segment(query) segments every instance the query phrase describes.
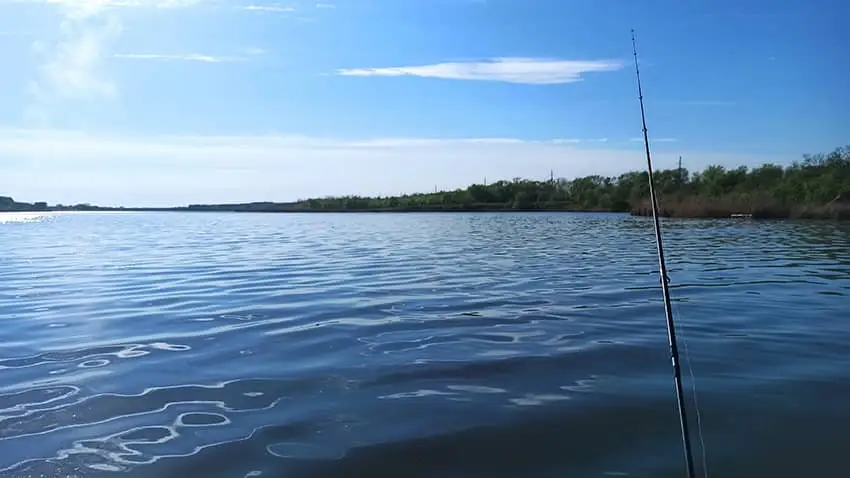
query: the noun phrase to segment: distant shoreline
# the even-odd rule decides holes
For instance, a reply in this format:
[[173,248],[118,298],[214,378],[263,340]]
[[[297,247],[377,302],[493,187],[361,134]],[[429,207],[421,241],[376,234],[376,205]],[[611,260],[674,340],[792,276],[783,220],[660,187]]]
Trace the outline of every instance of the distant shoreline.
[[[0,210],[0,212],[44,213],[57,212],[118,212],[213,213],[243,214],[247,213],[266,214],[409,214],[436,213],[557,213],[590,214],[622,214],[634,217],[648,217],[652,216],[651,209],[647,206],[628,211],[530,208],[526,209],[506,208],[430,208],[408,209],[326,209],[319,210],[290,208],[282,209],[253,209],[223,208],[195,209],[185,207],[167,208],[153,208],[91,207],[83,209],[64,208]],[[799,206],[784,209],[779,213],[757,212],[729,212],[747,208],[728,210],[724,206],[708,204],[708,209],[682,212],[668,206],[660,211],[662,217],[680,219],[720,219],[787,220],[798,219],[821,220],[850,220],[850,209],[843,207],[839,213],[829,207],[815,208]]]
[[[473,184],[463,189],[391,196],[366,197],[354,195],[306,199],[290,202],[263,202],[216,204],[198,204],[174,207],[101,207],[89,204],[49,205],[45,202],[21,203],[0,195],[0,211],[91,211],[320,213],[526,212],[629,213],[635,216],[651,216],[648,174],[644,172],[627,172],[616,177],[590,176],[569,180],[553,176],[543,181],[517,178],[486,184]],[[734,169],[712,166],[693,174],[683,167],[654,172],[654,181],[661,216],[682,218],[825,219],[850,219],[850,145],[827,154],[805,155],[804,160],[785,167],[773,164],[765,164],[756,168],[741,167]]]
[[[626,210],[584,209],[566,207],[534,208],[485,206],[457,207],[380,208],[347,209],[337,208],[313,209],[276,204],[266,207],[251,204],[227,205],[207,205],[192,207],[116,207],[80,206],[39,208],[23,203],[17,203],[14,209],[0,209],[0,212],[46,213],[51,212],[162,212],[217,213],[306,214],[340,213],[397,214],[437,213],[529,213],[626,214],[636,217],[652,216],[648,201],[644,201]],[[788,205],[772,205],[766,206],[744,202],[736,204],[725,201],[705,201],[697,203],[686,199],[661,203],[659,212],[662,217],[684,219],[734,219],[738,218],[763,219],[801,219],[850,220],[850,204],[846,201],[838,201],[822,206]]]
[[100,207],[76,208],[61,208],[0,210],[0,212],[176,212],[209,213],[221,212],[234,213],[292,214],[352,213],[396,213],[400,214],[411,213],[464,213],[475,212],[498,213],[535,213],[557,212],[564,213],[599,213],[628,214],[629,211],[563,209],[550,209],[528,208],[524,209],[506,208],[431,208],[365,209],[310,209],[288,208],[270,209],[256,208],[252,209],[219,207],[206,208],[191,208],[185,207],[163,208]]

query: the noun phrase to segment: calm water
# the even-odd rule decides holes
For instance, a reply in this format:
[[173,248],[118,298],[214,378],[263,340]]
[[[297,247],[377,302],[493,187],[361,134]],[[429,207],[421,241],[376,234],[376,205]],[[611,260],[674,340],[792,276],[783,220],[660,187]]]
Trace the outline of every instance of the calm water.
[[[621,215],[525,214],[365,214],[289,215],[142,213],[0,215],[0,476],[261,477],[684,477],[684,470],[650,221]],[[665,226],[677,314],[696,383],[709,477],[850,477],[850,225],[807,222],[668,221]],[[692,380],[686,384],[693,421]]]

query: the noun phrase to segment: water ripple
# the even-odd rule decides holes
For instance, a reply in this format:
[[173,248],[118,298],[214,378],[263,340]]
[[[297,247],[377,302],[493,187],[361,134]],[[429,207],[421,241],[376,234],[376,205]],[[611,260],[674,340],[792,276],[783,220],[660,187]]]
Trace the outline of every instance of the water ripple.
[[[0,475],[5,476],[277,476],[681,476],[681,457],[651,223],[644,218],[602,214],[324,214],[320,215],[89,213],[0,216],[0,445]],[[850,421],[850,362],[846,296],[850,294],[850,226],[840,223],[664,220],[676,316],[698,383],[710,465],[713,476],[845,476],[841,450]]]

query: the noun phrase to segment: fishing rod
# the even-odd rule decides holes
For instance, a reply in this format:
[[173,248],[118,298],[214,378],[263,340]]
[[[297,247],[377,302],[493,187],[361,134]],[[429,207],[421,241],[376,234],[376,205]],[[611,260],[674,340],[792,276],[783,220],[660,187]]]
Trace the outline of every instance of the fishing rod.
[[657,252],[664,300],[669,346],[671,355],[681,431],[688,478],[695,478],[694,466],[682,385],[681,371],[669,287],[669,279],[664,255],[657,200],[655,192],[651,157],[645,115],[634,30],[631,30],[634,60],[641,114],[643,136],[645,147],[650,197],[657,248]]

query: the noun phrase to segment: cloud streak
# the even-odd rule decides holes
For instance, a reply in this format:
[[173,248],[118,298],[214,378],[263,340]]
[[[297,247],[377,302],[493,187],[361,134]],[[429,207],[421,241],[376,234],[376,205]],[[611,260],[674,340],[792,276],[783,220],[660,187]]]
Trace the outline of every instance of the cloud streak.
[[143,60],[166,61],[184,61],[210,63],[222,63],[239,61],[243,58],[234,57],[218,56],[199,54],[160,54],[138,53],[125,53],[121,54],[113,54],[114,58],[130,60]]
[[181,8],[197,6],[205,6],[211,8],[231,8],[242,10],[260,12],[293,12],[297,10],[292,6],[279,4],[235,4],[231,2],[211,2],[207,0],[4,0],[0,0],[0,6],[4,3],[18,4],[52,5],[67,8],[72,8],[80,12],[87,12],[95,14],[108,10],[136,8],[145,8],[164,9]]
[[445,79],[479,81],[495,81],[512,83],[542,85],[570,83],[580,81],[585,73],[617,71],[623,67],[623,62],[611,60],[578,61],[513,57],[501,57],[486,61],[464,62],[449,62],[426,65],[393,67],[339,69],[336,74],[344,76],[378,76],[387,77],[410,76]]
[[92,10],[97,10],[112,7],[143,7],[166,8],[185,7],[202,3],[203,0],[34,0],[28,3],[39,3],[68,6]]
[[243,61],[247,61],[264,55],[266,51],[257,47],[252,47],[244,50],[243,55],[233,56],[226,56],[195,53],[177,54],[143,53],[119,53],[112,55],[115,58],[123,60],[173,61],[182,61],[208,63],[226,63]]
[[178,8],[196,5],[201,3],[205,0],[12,0],[4,3],[31,4],[52,5],[61,7],[76,11],[77,15],[89,15],[96,14],[108,9],[121,8]]
[[268,12],[285,13],[294,12],[297,10],[293,7],[284,5],[277,5],[273,4],[265,5],[252,4],[250,5],[244,5],[236,8],[248,11],[259,12]]

